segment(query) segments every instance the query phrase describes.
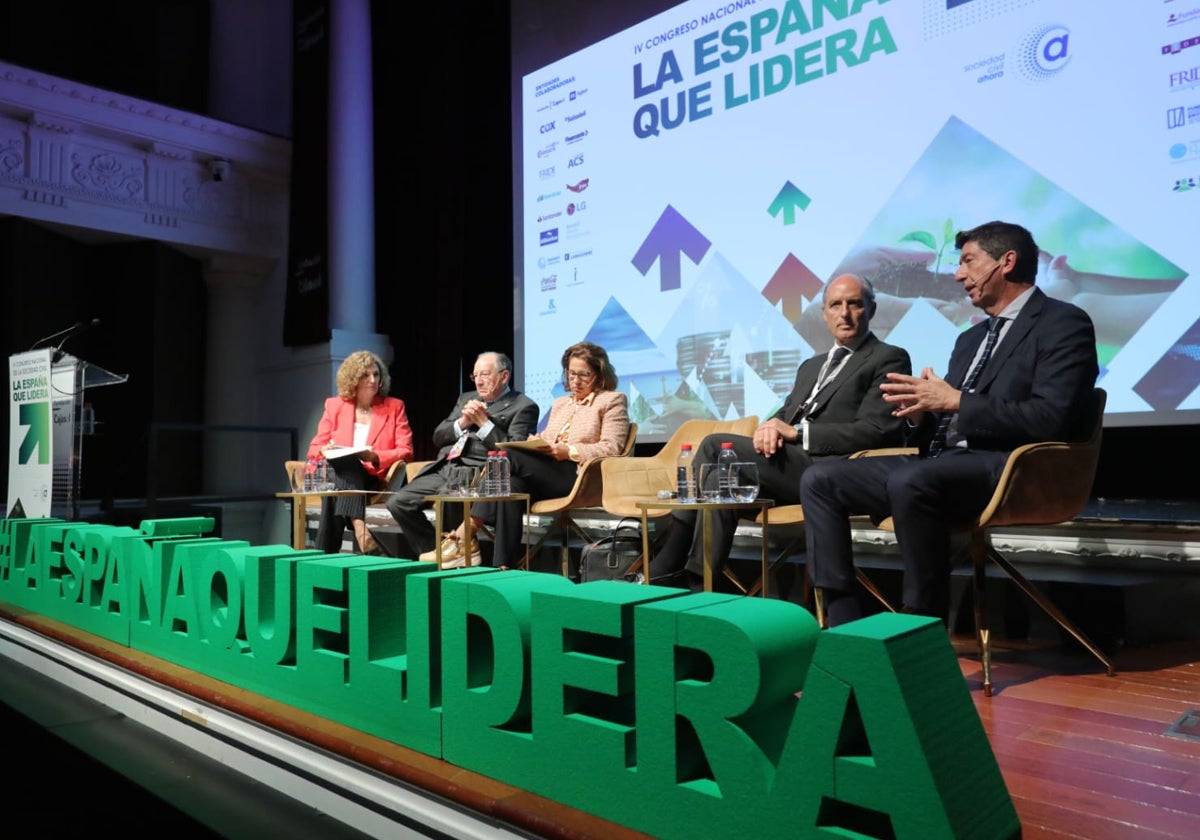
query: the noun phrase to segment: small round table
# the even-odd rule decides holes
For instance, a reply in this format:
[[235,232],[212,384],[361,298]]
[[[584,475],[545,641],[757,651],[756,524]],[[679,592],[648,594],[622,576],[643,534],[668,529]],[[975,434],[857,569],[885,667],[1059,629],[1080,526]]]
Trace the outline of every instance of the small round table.
[[292,505],[292,548],[303,551],[307,545],[307,497],[322,499],[332,497],[343,497],[360,495],[371,497],[387,491],[372,490],[336,489],[334,490],[319,490],[276,492],[276,498],[290,500]]
[[437,494],[425,496],[425,501],[432,503],[435,511],[436,560],[439,571],[442,567],[441,549],[443,538],[443,503],[458,503],[464,506],[464,534],[467,547],[471,545],[473,528],[470,514],[472,504],[480,502],[502,502],[523,501],[525,505],[525,517],[524,521],[526,554],[524,565],[528,568],[529,523],[531,498],[529,493],[514,493],[500,496],[488,496],[476,495],[472,496]]
[[[711,593],[713,581],[712,560],[712,527],[710,515],[713,510],[756,510],[761,514],[774,505],[774,500],[759,498],[749,502],[739,502],[731,500],[684,502],[675,499],[654,499],[638,500],[635,504],[641,511],[643,554],[645,566],[644,582],[650,583],[649,565],[650,561],[648,527],[648,510],[689,510],[698,512],[702,536],[703,584],[704,591]],[[761,534],[762,556],[762,597],[768,597],[768,524],[764,515]]]

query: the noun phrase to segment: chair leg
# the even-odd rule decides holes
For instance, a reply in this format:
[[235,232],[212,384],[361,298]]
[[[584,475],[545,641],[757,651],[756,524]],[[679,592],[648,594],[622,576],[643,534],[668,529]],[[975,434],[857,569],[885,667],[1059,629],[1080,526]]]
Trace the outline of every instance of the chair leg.
[[[795,553],[797,548],[804,542],[804,534],[792,540],[782,548],[773,561],[768,564],[768,574],[773,574],[780,563],[784,561]],[[733,581],[746,595],[751,597],[757,594],[762,589],[764,581],[762,577],[748,588],[743,585],[737,578],[727,571],[726,573]]]
[[972,575],[974,619],[981,664],[984,696],[992,696],[990,632],[987,622],[985,606],[986,578],[986,560],[987,550],[986,537],[982,531],[973,531],[967,548],[972,561]]
[[1116,672],[1112,662],[1086,635],[1016,569],[1014,565],[993,548],[985,543],[986,555],[1002,569],[1026,595],[1038,605],[1043,611],[1076,639],[1095,657],[1104,665],[1108,676],[1114,676]]
[[889,611],[894,613],[898,611],[883,594],[881,590],[877,587],[866,573],[859,568],[855,566],[855,574],[858,581],[871,595],[875,597],[883,607]]
[[[812,586],[808,571],[808,566],[805,562],[804,569],[804,600],[806,604],[811,591],[815,609],[815,615],[822,630],[826,627],[824,590]],[[887,610],[894,613],[899,611],[890,602],[864,571],[855,566],[855,572],[858,582]]]

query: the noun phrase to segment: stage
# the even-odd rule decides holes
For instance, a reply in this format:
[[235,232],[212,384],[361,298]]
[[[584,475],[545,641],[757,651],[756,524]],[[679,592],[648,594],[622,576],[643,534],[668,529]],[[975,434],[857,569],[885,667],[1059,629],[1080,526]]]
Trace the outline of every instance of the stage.
[[[186,830],[189,836],[355,838],[363,837],[556,838],[617,840],[645,836],[433,759],[40,618],[8,614],[0,623],[0,699],[15,772],[25,781],[9,805],[10,819],[45,834],[76,833],[129,819],[136,834]],[[994,662],[995,695],[984,697],[971,639],[953,638],[959,665],[1028,839],[1073,837],[1200,837],[1200,788],[1194,770],[1200,760],[1200,741],[1187,723],[1196,719],[1200,685],[1200,642],[1125,647],[1116,654],[1117,676],[1105,677],[1093,659],[1058,647],[1029,645],[998,650]],[[794,836],[794,830],[781,825],[781,836]]]
[[[25,734],[50,732],[92,758],[79,772],[105,801],[92,805],[92,814],[120,814],[119,802],[148,790],[168,808],[144,810],[146,820],[193,826],[227,836],[257,836],[290,824],[310,836],[603,837],[638,836],[619,826],[55,622],[5,607],[0,625],[0,653],[7,661],[0,699],[28,723]],[[995,697],[983,697],[973,639],[954,628],[951,636],[961,668],[1023,822],[1024,836],[1068,836],[1081,819],[1102,835],[1130,825],[1181,837],[1200,825],[1200,794],[1186,777],[1154,786],[1155,795],[1132,801],[1093,754],[1120,754],[1115,773],[1141,790],[1140,772],[1150,779],[1200,758],[1198,742],[1167,732],[1190,714],[1200,695],[1200,634],[1194,566],[1200,556],[1200,505],[1192,503],[1096,500],[1073,522],[1053,528],[998,532],[993,542],[1114,656],[1118,676],[1106,678],[1096,661],[1059,637],[1057,628],[1031,610],[1022,636],[1006,639],[998,627],[993,666]],[[897,579],[894,538],[864,524],[855,528],[856,551],[885,588]],[[757,528],[739,529],[737,550],[750,557],[757,551]],[[1023,596],[995,585],[1005,621]],[[46,820],[69,816],[30,797],[27,806]],[[603,514],[580,520],[598,536],[613,524]],[[371,509],[371,521],[381,532],[394,527],[384,509]],[[1050,774],[1058,796],[1043,793],[1043,776]],[[31,773],[31,778],[54,779],[54,766]],[[551,534],[546,561],[553,566],[558,552]],[[551,525],[550,519],[534,518],[535,535]],[[54,754],[36,747],[26,762]],[[1037,743],[1038,763],[1030,764],[1030,743]],[[1096,785],[1112,786],[1094,802]]]

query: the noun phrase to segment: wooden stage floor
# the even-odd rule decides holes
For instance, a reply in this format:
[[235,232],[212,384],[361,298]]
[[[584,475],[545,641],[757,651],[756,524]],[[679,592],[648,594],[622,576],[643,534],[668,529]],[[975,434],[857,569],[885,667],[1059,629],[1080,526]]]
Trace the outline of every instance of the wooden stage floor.
[[[979,661],[973,654],[961,655],[959,662],[1022,823],[1024,838],[1200,838],[1200,642],[1190,641],[1120,649],[1115,653],[1116,676],[1108,677],[1092,657],[1056,646],[1037,649],[995,649],[993,657],[994,696],[983,696]],[[957,651],[973,651],[973,640],[955,641]],[[1181,723],[1179,736],[1168,732]]]
[[[1115,654],[1117,675],[1109,678],[1089,655],[1060,645],[997,646],[993,661],[994,696],[985,698],[972,638],[954,638],[962,672],[1022,822],[1024,838],[1067,838],[1200,837],[1200,640],[1121,648]],[[582,839],[642,836],[617,826],[469,772],[104,641],[40,617],[6,613],[5,617],[29,630],[133,672],[137,676],[224,708],[408,784],[414,784],[526,836]],[[178,809],[180,826],[203,820],[206,782],[195,776],[189,778],[187,803],[173,802],[170,789],[153,791]],[[239,835],[227,799],[231,784],[228,779],[211,783],[212,797],[226,797],[217,831],[226,836]],[[314,837],[347,836],[326,823],[309,822]],[[1181,737],[1169,731],[1182,720],[1184,735],[1194,723],[1195,737]],[[263,800],[256,803],[249,825],[261,825]],[[129,744],[125,736],[107,739],[125,751]],[[72,787],[85,790],[91,780],[73,779]],[[104,755],[91,756],[111,766]]]

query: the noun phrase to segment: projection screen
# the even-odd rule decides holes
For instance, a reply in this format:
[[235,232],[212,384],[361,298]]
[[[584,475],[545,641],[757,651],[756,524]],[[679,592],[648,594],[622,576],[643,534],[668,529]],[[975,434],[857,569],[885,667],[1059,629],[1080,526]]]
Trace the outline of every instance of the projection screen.
[[525,389],[545,410],[561,389],[559,360],[564,347],[586,338],[609,350],[643,441],[663,440],[686,418],[767,417],[781,406],[801,361],[831,344],[819,310],[821,285],[845,270],[866,274],[878,291],[877,336],[909,349],[915,367],[943,373],[955,337],[980,317],[955,282],[954,232],[997,218],[1030,228],[1042,250],[1037,282],[1047,293],[1085,307],[1096,323],[1101,385],[1109,391],[1107,425],[1194,424],[1200,416],[1200,232],[1200,1],[1126,3],[1119,0],[700,0],[679,4],[641,22],[585,16],[522,26],[514,18],[514,190],[517,357]]

